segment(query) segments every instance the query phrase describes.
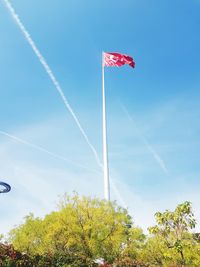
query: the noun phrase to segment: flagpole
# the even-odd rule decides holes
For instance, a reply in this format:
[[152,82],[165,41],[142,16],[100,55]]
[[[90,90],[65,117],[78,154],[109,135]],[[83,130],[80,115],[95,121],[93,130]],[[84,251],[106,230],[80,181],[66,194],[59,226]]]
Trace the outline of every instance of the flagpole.
[[102,121],[103,147],[103,166],[104,184],[104,198],[108,201],[110,201],[110,191],[109,174],[108,161],[107,142],[107,136],[106,111],[106,103],[105,92],[104,73],[104,53],[102,53]]

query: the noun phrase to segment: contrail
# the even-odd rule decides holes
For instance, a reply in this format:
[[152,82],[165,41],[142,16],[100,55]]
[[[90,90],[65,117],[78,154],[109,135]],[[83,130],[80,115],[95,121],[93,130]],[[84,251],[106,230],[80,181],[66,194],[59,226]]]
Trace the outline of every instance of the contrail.
[[[14,135],[4,131],[0,130],[0,134],[10,138],[16,141],[25,145],[33,148],[37,150],[45,153],[53,157],[64,161],[73,165],[91,172],[100,173],[104,170],[101,167],[101,171],[98,171],[94,169],[90,168],[87,167],[81,164],[75,162],[67,158],[50,151],[43,147],[29,142]],[[114,180],[110,177],[111,186],[116,196],[121,203],[123,207],[127,208],[127,206],[124,201],[118,189],[115,184]]]
[[99,173],[99,171],[97,171],[91,168],[87,168],[87,167],[81,164],[75,162],[67,158],[54,153],[48,150],[41,146],[31,143],[13,135],[1,130],[0,129],[0,134],[1,134],[10,138],[18,142],[33,148],[50,155],[50,156],[54,156],[52,157],[62,160],[71,164],[75,166],[79,167],[88,171]]
[[16,23],[34,52],[37,57],[44,68],[55,87],[57,91],[62,99],[65,106],[72,116],[74,120],[85,140],[92,151],[95,157],[97,164],[101,167],[102,165],[96,150],[92,144],[91,143],[87,135],[81,125],[78,118],[77,117],[67,99],[62,89],[53,72],[47,63],[45,59],[37,47],[30,34],[26,29],[22,22],[21,21],[18,14],[15,11],[13,7],[9,1],[7,0],[2,0],[5,4],[6,7],[10,13]]
[[127,209],[127,206],[123,198],[116,185],[114,181],[111,177],[110,175],[110,180],[111,186],[113,190],[114,191],[116,196],[121,203],[122,206]]
[[[81,125],[78,118],[77,117],[67,99],[62,89],[53,72],[43,56],[37,47],[30,34],[26,29],[15,10],[11,4],[8,0],[2,0],[5,4],[6,7],[16,23],[27,41],[31,47],[37,57],[47,73],[50,79],[54,85],[57,91],[62,99],[65,106],[72,116],[74,120],[85,140],[88,145],[92,151],[95,157],[96,161],[98,165],[101,169],[103,172],[103,166],[100,160],[96,150],[94,146],[91,143],[87,135]],[[37,147],[38,149],[38,146],[31,144],[18,138],[10,135],[11,138],[13,138],[18,141],[36,148]],[[111,185],[116,193],[120,199],[121,202],[124,203],[120,194],[116,187],[112,182]],[[52,152],[49,151],[41,147],[40,146],[40,150],[52,155]],[[62,158],[58,154],[56,157]],[[1,133],[3,134],[2,130]],[[9,134],[6,135],[9,136]],[[126,206],[125,203],[124,206]]]
[[150,152],[153,156],[156,161],[164,172],[167,174],[169,173],[167,168],[164,162],[152,146],[149,144],[147,140],[141,133],[133,119],[133,118],[129,113],[126,107],[125,107],[121,102],[120,105],[122,109],[131,123],[133,123],[138,134],[138,135],[141,139],[146,147]]

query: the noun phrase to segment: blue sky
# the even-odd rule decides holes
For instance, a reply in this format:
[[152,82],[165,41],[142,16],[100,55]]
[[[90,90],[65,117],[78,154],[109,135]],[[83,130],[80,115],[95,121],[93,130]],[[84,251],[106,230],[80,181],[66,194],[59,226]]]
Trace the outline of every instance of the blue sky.
[[[40,1],[12,0],[12,4],[17,14],[51,68],[85,131],[101,158],[102,154],[101,129],[101,51],[120,52],[132,56],[136,62],[136,67],[133,71],[129,66],[105,69],[105,81],[107,101],[108,139],[110,172],[114,185],[111,189],[112,199],[117,199],[120,205],[127,205],[136,223],[145,229],[154,223],[153,214],[159,210],[172,209],[180,202],[187,200],[192,201],[196,217],[200,219],[199,201],[200,171],[199,163],[200,157],[199,124],[200,108],[199,101],[200,71],[199,0],[183,1],[155,0],[127,1],[84,1],[46,0]],[[5,233],[14,225],[19,224],[27,213],[32,212],[41,217],[55,208],[60,196],[65,192],[70,193],[74,190],[83,195],[103,197],[103,184],[102,175],[91,150],[88,146],[41,64],[6,8],[2,0],[0,4],[0,71],[0,132],[0,178],[12,185],[12,191],[8,194],[1,194],[1,232]],[[3,132],[20,139],[10,137]],[[19,141],[27,141],[29,145]]]

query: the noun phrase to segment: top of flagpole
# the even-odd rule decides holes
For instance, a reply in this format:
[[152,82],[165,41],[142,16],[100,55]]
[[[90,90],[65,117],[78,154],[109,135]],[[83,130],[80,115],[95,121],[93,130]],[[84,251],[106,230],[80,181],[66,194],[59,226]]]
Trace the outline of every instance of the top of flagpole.
[[104,68],[104,53],[106,52],[102,51],[102,68]]

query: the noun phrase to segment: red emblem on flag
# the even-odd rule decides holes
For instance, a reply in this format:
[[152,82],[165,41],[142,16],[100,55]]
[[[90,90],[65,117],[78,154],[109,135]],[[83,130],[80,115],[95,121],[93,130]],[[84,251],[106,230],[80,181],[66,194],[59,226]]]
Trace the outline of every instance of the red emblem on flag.
[[118,53],[111,53],[107,52],[109,53],[103,53],[103,66],[115,66],[119,67],[123,65],[127,64],[133,68],[135,67],[135,63],[132,57],[130,57],[130,56]]

